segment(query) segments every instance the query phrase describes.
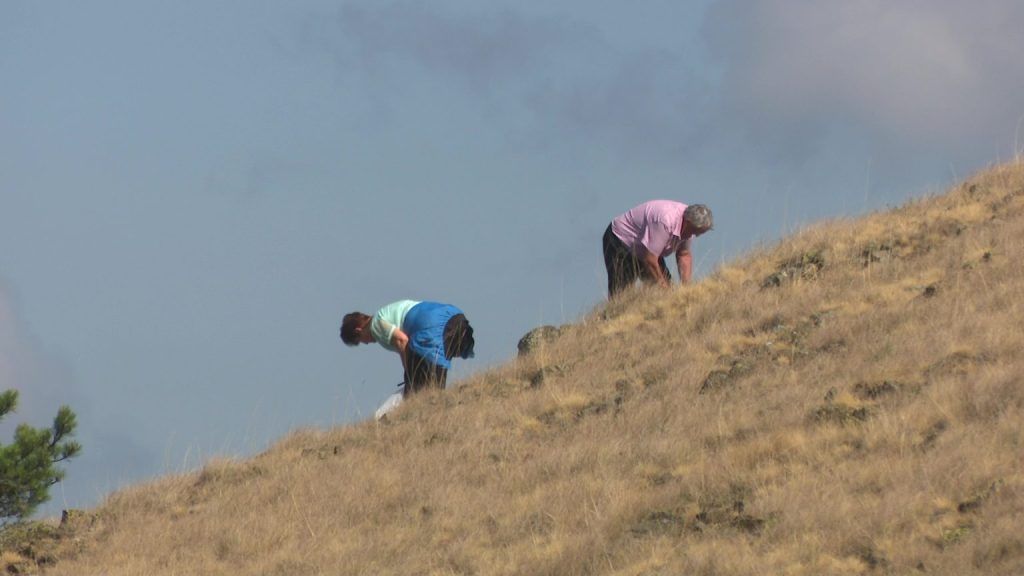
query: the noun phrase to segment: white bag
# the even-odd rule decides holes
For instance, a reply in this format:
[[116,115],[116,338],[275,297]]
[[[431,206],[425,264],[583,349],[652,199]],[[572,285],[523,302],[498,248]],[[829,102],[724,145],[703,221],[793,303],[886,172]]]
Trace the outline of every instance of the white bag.
[[392,411],[400,405],[403,399],[403,389],[399,389],[399,391],[389,396],[386,400],[375,412],[375,419],[380,420],[387,414]]

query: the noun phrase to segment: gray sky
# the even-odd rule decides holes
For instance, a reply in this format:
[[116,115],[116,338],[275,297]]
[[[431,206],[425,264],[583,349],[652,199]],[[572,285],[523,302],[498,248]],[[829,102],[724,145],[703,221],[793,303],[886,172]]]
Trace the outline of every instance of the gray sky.
[[936,190],[1023,147],[1024,7],[1019,1],[887,0],[848,2],[797,0],[614,3],[433,1],[7,2],[0,4],[0,387],[21,389],[21,409],[0,426],[4,443],[17,422],[47,425],[63,402],[77,410],[84,449],[46,510],[93,505],[111,489],[155,475],[191,469],[213,455],[249,455],[296,427],[333,425],[367,417],[401,379],[398,358],[378,348],[346,349],[336,337],[341,315],[403,298],[442,300],[462,307],[478,332],[478,358],[456,364],[455,379],[513,357],[518,337],[537,324],[573,321],[605,297],[599,237],[612,217],[649,198],[708,203],[716,214],[716,230],[696,242],[697,273],[704,276],[721,262],[821,217],[858,214]]

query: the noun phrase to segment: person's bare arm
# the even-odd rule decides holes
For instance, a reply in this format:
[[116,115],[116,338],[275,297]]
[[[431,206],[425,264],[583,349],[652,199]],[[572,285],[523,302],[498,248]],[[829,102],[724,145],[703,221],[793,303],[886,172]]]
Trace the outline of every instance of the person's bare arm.
[[642,244],[638,247],[642,251],[641,261],[646,270],[648,277],[655,280],[658,285],[664,287],[668,287],[669,283],[661,269],[659,257],[646,249]]
[[391,338],[391,342],[398,351],[402,362],[404,374],[408,374],[407,357],[407,351],[409,339],[407,335],[399,328],[396,327]]
[[680,245],[676,252],[677,267],[679,272],[681,284],[686,284],[690,282],[692,273],[692,254],[690,249],[691,239],[687,237]]

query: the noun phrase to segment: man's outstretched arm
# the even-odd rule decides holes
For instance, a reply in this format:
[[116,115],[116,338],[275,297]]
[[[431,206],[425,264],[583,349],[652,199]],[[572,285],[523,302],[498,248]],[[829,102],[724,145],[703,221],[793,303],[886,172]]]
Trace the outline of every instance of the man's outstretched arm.
[[692,273],[692,255],[690,250],[691,238],[686,238],[676,251],[676,258],[681,284],[686,284],[690,282]]

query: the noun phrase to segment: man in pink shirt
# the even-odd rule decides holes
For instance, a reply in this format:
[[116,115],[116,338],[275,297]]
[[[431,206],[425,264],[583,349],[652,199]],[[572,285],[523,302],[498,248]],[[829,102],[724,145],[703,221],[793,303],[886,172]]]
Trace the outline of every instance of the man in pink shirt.
[[603,249],[608,278],[609,298],[630,286],[639,278],[665,287],[669,286],[671,277],[664,260],[665,256],[675,253],[681,283],[689,282],[692,272],[691,239],[713,228],[713,221],[710,209],[701,204],[688,205],[668,200],[652,200],[639,205],[614,219],[606,230],[603,239]]

